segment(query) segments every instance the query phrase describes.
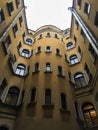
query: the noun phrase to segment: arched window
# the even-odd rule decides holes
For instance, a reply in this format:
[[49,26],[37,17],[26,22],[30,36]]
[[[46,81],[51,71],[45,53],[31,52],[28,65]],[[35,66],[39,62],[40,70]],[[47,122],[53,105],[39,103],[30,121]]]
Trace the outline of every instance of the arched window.
[[29,51],[27,49],[23,49],[22,54],[22,56],[27,57],[29,57]]
[[15,106],[17,103],[19,95],[20,90],[16,87],[11,87],[9,90],[5,100],[5,103],[10,105]]
[[84,75],[81,73],[77,73],[74,75],[75,85],[76,83],[76,88],[78,88],[85,87],[87,84],[85,80]]
[[0,126],[0,130],[10,130],[5,126]]
[[72,65],[78,63],[79,61],[77,57],[77,55],[74,55],[70,56],[70,64]]
[[26,66],[22,64],[18,64],[15,72],[18,76],[19,75],[23,76],[25,73]]
[[85,123],[87,127],[91,127],[97,124],[98,124],[98,120],[96,111],[93,104],[89,102],[85,103],[82,105],[82,110],[85,122]]
[[46,63],[46,70],[44,71],[48,72],[51,72],[51,64],[50,63]]
[[0,8],[0,23],[1,23],[5,20],[4,13],[2,8]]
[[69,50],[74,47],[73,43],[72,42],[68,42],[70,43],[67,43],[66,48],[67,46],[67,50]]

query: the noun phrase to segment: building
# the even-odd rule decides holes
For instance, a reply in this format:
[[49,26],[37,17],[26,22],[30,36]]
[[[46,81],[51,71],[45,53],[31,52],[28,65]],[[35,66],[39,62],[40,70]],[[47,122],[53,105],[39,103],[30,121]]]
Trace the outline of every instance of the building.
[[71,29],[62,30],[52,25],[46,25],[41,27],[35,31],[28,29],[26,22],[24,1],[20,0],[4,0],[0,2],[0,68],[1,66],[0,73],[0,130],[22,130],[20,129],[29,130],[40,130],[38,129],[44,130],[48,129],[49,130],[71,130],[85,130],[83,129],[92,130],[98,130],[98,3],[94,0],[73,0],[73,7],[68,7],[72,14],[72,20]]

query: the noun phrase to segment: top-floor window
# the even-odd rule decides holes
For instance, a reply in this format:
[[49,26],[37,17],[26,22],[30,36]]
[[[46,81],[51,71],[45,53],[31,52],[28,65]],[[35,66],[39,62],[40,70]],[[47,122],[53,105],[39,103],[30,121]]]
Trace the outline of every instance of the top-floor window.
[[32,45],[33,42],[32,39],[28,38],[26,38],[26,42],[28,45]]
[[5,19],[4,13],[2,8],[0,8],[0,25]]
[[88,15],[89,15],[91,6],[89,3],[85,2],[84,11],[85,14]]
[[16,4],[17,8],[18,8],[20,4],[20,0],[16,0]]
[[48,37],[50,37],[50,33],[48,31],[47,36]]
[[98,11],[97,11],[95,16],[94,25],[96,25],[98,28]]
[[13,2],[11,1],[10,0],[7,4],[8,12],[10,16],[11,16],[14,10]]
[[56,33],[54,37],[57,38],[58,38],[58,35]]
[[72,42],[68,42],[70,43],[67,43],[66,48],[67,46],[67,50],[69,50],[73,48],[74,46]]

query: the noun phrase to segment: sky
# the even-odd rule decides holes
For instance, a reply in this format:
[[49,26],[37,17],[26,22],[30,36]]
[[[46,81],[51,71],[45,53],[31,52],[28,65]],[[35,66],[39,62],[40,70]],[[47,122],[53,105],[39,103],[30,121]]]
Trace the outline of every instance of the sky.
[[28,29],[31,29],[35,31],[36,30],[42,26],[47,25],[52,25],[56,26],[62,30],[66,30],[65,29],[70,27],[71,21],[71,14],[69,10],[68,12],[68,7],[71,7],[72,5],[72,0],[24,0],[25,4],[26,8],[27,7],[26,11],[27,23]]

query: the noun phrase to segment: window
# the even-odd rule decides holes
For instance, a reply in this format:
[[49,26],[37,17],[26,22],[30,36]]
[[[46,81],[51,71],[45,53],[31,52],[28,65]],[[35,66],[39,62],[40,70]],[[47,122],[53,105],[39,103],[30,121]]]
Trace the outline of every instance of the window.
[[78,88],[85,87],[87,84],[85,80],[84,75],[82,73],[78,73],[74,75],[75,85],[76,83],[76,88]]
[[11,40],[10,35],[8,35],[5,40],[6,41],[2,42],[3,45],[6,52],[7,53],[8,53],[10,45],[11,45]]
[[77,55],[74,55],[70,56],[70,64],[73,65],[79,62],[78,57],[77,59]]
[[98,28],[98,11],[97,11],[95,16],[94,25],[96,25]]
[[84,41],[85,36],[84,32],[81,28],[81,35]]
[[40,34],[38,39],[42,39],[42,34]]
[[31,91],[30,99],[30,103],[34,103],[35,102],[36,94],[36,88],[32,88]]
[[48,31],[47,36],[48,37],[50,37],[50,33]]
[[16,4],[17,8],[18,8],[20,4],[20,0],[16,0]]
[[30,53],[27,49],[23,49],[22,53],[22,57],[23,56],[27,58],[28,58]]
[[32,39],[28,38],[26,38],[26,42],[28,45],[32,45],[33,42]]
[[69,50],[73,48],[74,46],[72,42],[68,42],[70,43],[67,43],[66,48],[67,46],[67,50]]
[[75,22],[77,29],[78,29],[79,24],[76,19]]
[[39,63],[35,63],[35,67],[34,72],[39,72]]
[[23,19],[21,15],[19,18],[20,27],[21,26],[22,26]]
[[61,54],[59,49],[57,47],[56,51],[56,55],[59,55],[60,57]]
[[18,64],[15,72],[17,75],[23,76],[25,74],[26,66],[22,64]]
[[50,89],[46,89],[45,92],[45,105],[51,105],[51,90]]
[[60,94],[61,98],[61,109],[66,110],[67,108],[66,98],[66,94],[64,93],[62,93]]
[[5,19],[5,18],[4,14],[3,9],[0,8],[0,25]]
[[16,37],[18,31],[18,27],[16,23],[13,28],[13,32],[15,37]]
[[1,96],[4,90],[7,85],[7,81],[6,78],[4,78],[0,86],[0,96]]
[[78,46],[78,51],[81,56],[82,54],[82,52],[80,46]]
[[58,35],[56,33],[54,37],[57,38],[58,38]]
[[61,66],[58,66],[58,74],[59,76],[63,76],[63,71]]
[[22,47],[21,42],[22,41],[20,41],[17,46],[18,50]]
[[16,87],[11,87],[9,90],[5,100],[5,103],[13,106],[16,106],[17,104],[18,99],[20,90]]
[[88,128],[98,124],[98,120],[96,111],[93,104],[89,102],[85,103],[82,105],[82,110],[85,122],[86,126],[87,128],[88,126]]
[[97,56],[96,52],[95,51],[91,45],[90,43],[89,46],[89,50],[94,60],[96,60]]
[[11,1],[7,3],[8,12],[10,16],[11,16],[14,10],[13,3],[12,1]]
[[46,67],[45,72],[51,72],[51,64],[50,63],[46,63]]
[[49,53],[51,52],[51,47],[49,46],[46,47],[46,52]]
[[91,73],[89,68],[87,64],[85,63],[84,69],[89,77],[90,79],[91,77]]
[[41,46],[37,47],[37,53],[40,53],[41,51]]
[[85,2],[84,11],[84,12],[87,16],[88,14],[89,16],[90,10],[91,5],[90,4]]
[[82,0],[78,0],[78,4],[77,2],[78,6],[82,6],[81,5]]

